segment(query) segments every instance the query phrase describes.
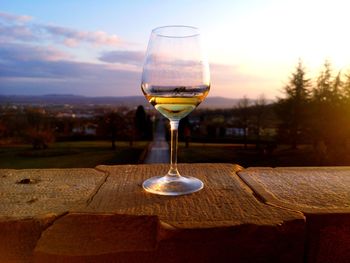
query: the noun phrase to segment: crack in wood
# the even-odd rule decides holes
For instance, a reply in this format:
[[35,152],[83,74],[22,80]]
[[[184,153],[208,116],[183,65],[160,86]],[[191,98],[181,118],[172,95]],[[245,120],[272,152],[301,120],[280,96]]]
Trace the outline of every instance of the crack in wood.
[[[254,198],[261,203],[262,203],[265,205],[276,208],[299,213],[304,216],[304,220],[306,220],[305,212],[304,214],[302,211],[290,208],[282,205],[278,205],[270,202],[260,193],[259,189],[256,189],[247,179],[240,175],[240,172],[243,170],[240,170],[236,172],[237,176],[243,183],[246,186],[250,189]],[[252,180],[255,180],[251,178],[250,180],[254,181]]]
[[110,175],[111,174],[107,171],[102,170],[97,167],[96,167],[93,169],[104,174],[104,176],[100,183],[97,186],[93,192],[87,200],[86,202],[86,206],[90,206],[89,205],[93,200],[99,191],[102,187],[107,181]]

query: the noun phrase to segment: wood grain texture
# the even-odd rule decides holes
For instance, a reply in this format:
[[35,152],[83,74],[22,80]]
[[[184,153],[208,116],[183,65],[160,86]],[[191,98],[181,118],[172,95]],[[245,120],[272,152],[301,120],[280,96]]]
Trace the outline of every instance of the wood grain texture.
[[56,215],[48,215],[41,217],[22,219],[0,219],[0,262],[31,262],[33,257],[33,251],[44,229],[45,229],[56,219]]
[[327,213],[331,212],[338,213],[350,213],[350,167],[311,167],[307,168],[303,167],[297,168],[251,168],[243,170],[238,173],[241,178],[259,195],[267,202],[300,211],[314,213]]
[[158,165],[118,166],[101,166],[97,168],[110,174],[108,179],[89,205],[86,211],[135,215],[156,215],[163,222],[179,228],[185,228],[229,226],[237,224],[255,224],[259,225],[270,224],[278,225],[289,219],[301,218],[300,215],[284,211],[261,204],[252,194],[251,190],[237,177],[236,172],[241,167],[229,164],[185,164],[179,165],[180,173],[201,179],[204,183],[204,189],[193,194],[175,197],[160,196],[145,192],[142,188],[142,182],[152,176],[166,174],[169,165]]
[[[55,222],[54,226],[47,229],[43,234],[35,250],[40,251],[44,250],[50,254],[54,254],[58,253],[63,255],[78,256],[82,254],[82,247],[85,255],[95,255],[111,253],[134,251],[147,251],[155,248],[156,244],[156,234],[159,222],[156,217],[142,216],[134,216],[107,214],[82,214],[72,213],[63,217]],[[59,228],[63,230],[59,232],[54,231]],[[50,239],[50,246],[48,246],[47,239]],[[67,242],[62,242],[63,239]],[[56,244],[52,245],[53,241]]]
[[105,180],[105,173],[92,169],[27,169],[25,170],[0,170],[0,218],[22,219],[26,218],[30,218],[53,213],[58,215],[69,211],[74,207],[86,204],[91,196],[95,193],[96,189]]
[[311,167],[307,168],[303,167],[298,168],[251,168],[238,172],[239,176],[254,190],[255,194],[267,203],[279,207],[284,207],[293,210],[303,212],[306,216],[306,245],[307,249],[305,258],[307,262],[328,263],[346,263],[350,262],[350,167]]
[[0,262],[30,262],[33,255],[33,250],[43,231],[58,218],[66,213],[74,207],[79,206],[86,206],[89,200],[102,182],[104,182],[105,174],[94,169],[29,169],[27,170],[0,170]]
[[43,234],[35,250],[35,260],[41,262],[171,262],[302,262],[304,252],[305,224],[304,217],[301,213],[273,207],[265,205],[255,198],[252,192],[240,179],[236,174],[240,167],[228,164],[183,164],[178,166],[181,173],[197,177],[205,183],[204,189],[194,194],[176,197],[160,196],[147,193],[141,187],[143,181],[152,176],[166,173],[169,165],[158,165],[141,165],[99,166],[98,169],[108,173],[107,179],[86,208],[81,207],[57,220]]

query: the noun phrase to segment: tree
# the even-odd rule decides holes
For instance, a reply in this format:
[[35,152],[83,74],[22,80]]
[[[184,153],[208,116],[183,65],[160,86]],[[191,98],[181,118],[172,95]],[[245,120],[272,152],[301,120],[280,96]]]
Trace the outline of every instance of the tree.
[[147,125],[147,116],[143,106],[141,105],[139,105],[136,111],[135,116],[135,120],[136,134],[139,139],[145,139],[146,135]]
[[153,122],[151,116],[147,114],[143,106],[139,105],[136,111],[134,119],[135,133],[136,137],[138,137],[138,139],[145,140],[153,140]]
[[240,126],[243,130],[244,131],[243,136],[244,144],[244,148],[247,149],[247,145],[248,129],[249,122],[250,108],[250,100],[245,96],[238,102],[237,107],[239,115],[239,124]]
[[[332,71],[331,64],[327,59],[324,64],[324,68],[323,69],[320,73],[317,79],[317,82],[315,87],[313,90],[313,100],[322,103],[331,101],[337,94],[333,94],[334,89],[332,83]],[[338,93],[338,86],[336,86],[337,90]]]
[[312,105],[313,114],[312,127],[313,137],[318,141],[322,142],[326,145],[327,149],[337,149],[344,142],[346,135],[344,127],[347,126],[347,121],[344,117],[344,113],[347,112],[346,105],[347,90],[342,80],[340,71],[334,78],[333,76],[332,67],[330,61],[325,61],[324,65],[317,79],[316,84],[313,90]]
[[350,113],[350,71],[348,71],[345,75],[344,73],[344,78],[345,78],[342,83],[342,110],[341,115],[343,120],[341,124],[343,130],[345,134],[344,144],[345,148],[350,146],[350,139],[348,138],[350,133],[350,123],[349,119]]
[[345,79],[342,83],[342,87],[341,94],[342,92],[342,97],[345,102],[350,104],[350,71],[345,74],[343,75],[345,75]]
[[130,108],[124,116],[124,120],[125,126],[123,130],[123,135],[122,137],[129,141],[129,146],[132,147],[135,139],[135,124],[134,120],[135,114],[135,110],[130,110]]
[[34,149],[45,149],[49,147],[49,143],[53,142],[55,138],[52,126],[53,121],[48,117],[44,109],[36,108],[26,108],[25,113],[27,124],[25,130],[25,136],[32,145]]
[[99,116],[97,121],[98,123],[98,135],[110,138],[111,142],[111,146],[112,150],[116,150],[116,142],[117,138],[122,132],[125,127],[124,120],[120,114],[115,110],[111,110],[101,115],[103,116]]
[[307,131],[308,113],[308,105],[310,98],[310,79],[307,79],[305,69],[301,60],[300,59],[294,73],[293,72],[291,76],[288,84],[284,88],[285,98],[278,101],[277,112],[282,122],[281,129],[285,132],[290,141],[292,149],[296,149],[302,138],[306,136]]
[[185,147],[187,148],[189,147],[189,143],[191,136],[191,125],[190,121],[189,116],[187,116],[180,120],[179,127],[179,139],[186,141],[185,142]]
[[264,119],[264,115],[266,108],[267,101],[264,94],[261,94],[255,102],[254,101],[253,111],[255,118],[255,125],[256,137],[257,141],[256,146],[259,150],[260,147],[261,135],[261,130],[263,125]]

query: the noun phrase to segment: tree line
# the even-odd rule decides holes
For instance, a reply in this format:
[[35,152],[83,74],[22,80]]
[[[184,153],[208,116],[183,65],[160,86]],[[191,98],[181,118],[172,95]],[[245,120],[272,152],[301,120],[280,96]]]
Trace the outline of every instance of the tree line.
[[[8,108],[1,111],[0,118],[0,144],[7,144],[28,143],[32,145],[34,149],[45,149],[49,147],[49,144],[55,141],[86,140],[111,140],[111,149],[116,149],[116,140],[129,141],[131,147],[134,140],[152,140],[153,136],[153,129],[152,131],[153,122],[142,106],[140,106],[136,109],[118,108],[96,108],[93,116],[89,118],[69,117],[58,117],[50,111],[50,108],[35,107],[29,106],[22,109],[18,109]],[[90,128],[94,130],[93,134],[87,134],[85,130]]]
[[[198,109],[182,122],[180,126],[180,138],[186,139],[190,136],[194,139],[206,141],[219,138],[224,142],[231,140],[242,143],[246,148],[248,143],[255,142],[258,149],[269,146],[271,148],[278,144],[288,144],[295,149],[302,144],[314,145],[314,150],[324,156],[345,154],[350,148],[350,118],[350,73],[336,72],[329,61],[325,62],[317,76],[312,79],[308,77],[307,70],[300,59],[287,83],[283,88],[283,97],[272,103],[267,101],[263,95],[253,101],[246,97],[242,98],[236,106],[231,109],[219,109],[215,110],[203,109]],[[133,140],[152,140],[152,122],[150,115],[146,113],[141,105],[136,109],[96,109],[97,115],[91,119],[67,118],[58,118],[46,113],[44,109],[29,108],[19,111],[10,109],[3,111],[0,117],[0,136],[3,140],[7,138],[18,138],[23,142],[31,142],[34,148],[45,148],[52,141],[71,137],[77,140],[81,139],[79,134],[72,135],[72,128],[78,126],[84,127],[88,123],[93,124],[96,129],[96,133],[93,139],[100,138],[110,139],[114,149],[116,140],[129,140],[131,145]],[[226,130],[230,127],[239,128],[242,133],[238,136],[227,135]],[[265,131],[267,127],[277,131],[273,136]],[[197,122],[192,121],[197,118]]]
[[[244,96],[232,109],[222,109],[212,110],[204,109],[195,111],[190,115],[199,117],[202,126],[206,125],[206,136],[220,141],[241,142],[246,149],[248,144],[255,143],[257,149],[270,148],[276,148],[278,144],[290,145],[292,149],[297,149],[299,145],[312,145],[316,153],[321,156],[338,156],[347,152],[350,148],[350,73],[336,72],[329,61],[325,61],[319,73],[313,78],[308,77],[307,70],[303,63],[300,59],[283,89],[283,96],[272,103],[262,95],[254,101]],[[225,132],[230,127],[239,128],[242,132],[238,138],[233,136],[229,137]],[[274,135],[267,135],[266,128],[276,131]]]
[[291,75],[287,84],[283,89],[285,97],[278,100],[276,104],[276,112],[281,122],[279,126],[279,139],[290,143],[293,148],[297,148],[299,144],[306,143],[312,143],[317,150],[329,153],[340,154],[347,149],[349,143],[350,127],[350,73],[334,72],[330,62],[326,60],[318,76],[314,79],[308,78],[303,62],[300,59],[294,71]]

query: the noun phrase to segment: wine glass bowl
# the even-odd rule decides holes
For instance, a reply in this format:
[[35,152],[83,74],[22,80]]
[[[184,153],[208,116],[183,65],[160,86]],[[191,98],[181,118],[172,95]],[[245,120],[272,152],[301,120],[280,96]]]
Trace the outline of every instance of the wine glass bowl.
[[170,168],[166,175],[162,176],[157,176],[150,178],[143,183],[143,187],[146,191],[157,194],[166,195],[179,195],[186,194],[198,191],[203,188],[203,184],[199,179],[192,177],[180,175],[177,169],[177,151],[178,129],[179,121],[191,112],[204,100],[208,93],[210,88],[210,81],[209,66],[201,45],[199,31],[197,28],[188,26],[166,26],[154,29],[151,34],[144,63],[142,77],[141,88],[145,96],[151,105],[170,121],[171,131]]

